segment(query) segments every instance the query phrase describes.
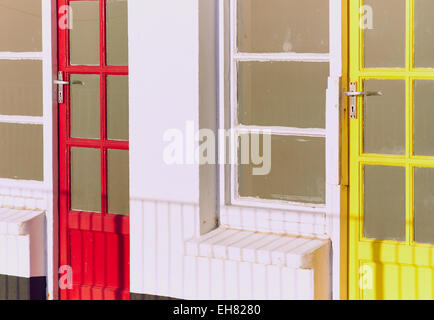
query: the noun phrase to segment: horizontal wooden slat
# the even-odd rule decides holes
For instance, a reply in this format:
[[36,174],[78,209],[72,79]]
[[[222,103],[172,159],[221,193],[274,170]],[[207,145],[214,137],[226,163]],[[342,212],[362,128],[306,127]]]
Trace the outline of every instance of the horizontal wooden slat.
[[129,235],[129,217],[120,215],[108,214],[93,213],[73,212],[68,213],[68,229],[72,229],[86,231],[93,231],[108,232],[126,235]]

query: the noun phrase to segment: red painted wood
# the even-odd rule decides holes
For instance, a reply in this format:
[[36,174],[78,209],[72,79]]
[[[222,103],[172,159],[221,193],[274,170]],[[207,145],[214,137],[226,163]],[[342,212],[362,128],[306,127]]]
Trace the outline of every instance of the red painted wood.
[[[108,214],[107,189],[107,149],[129,150],[129,143],[122,141],[112,141],[107,139],[106,75],[128,75],[128,66],[106,66],[106,21],[105,16],[106,0],[90,0],[99,2],[100,14],[100,66],[70,66],[69,61],[69,31],[58,28],[58,51],[59,71],[64,71],[64,78],[67,82],[72,74],[100,74],[101,106],[100,110],[101,136],[99,140],[70,138],[70,93],[69,86],[65,86],[65,103],[59,105],[59,145],[60,237],[60,265],[68,265],[72,267],[73,273],[73,289],[60,289],[60,299],[129,299],[129,216]],[[79,212],[70,209],[70,153],[71,147],[93,148],[101,150],[101,213]],[[70,0],[58,0],[58,8],[69,4]]]

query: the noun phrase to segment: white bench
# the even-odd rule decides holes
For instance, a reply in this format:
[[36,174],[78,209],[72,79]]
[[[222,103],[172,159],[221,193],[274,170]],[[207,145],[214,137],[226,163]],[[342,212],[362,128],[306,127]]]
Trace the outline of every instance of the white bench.
[[[223,287],[216,282],[216,287],[204,291],[204,295],[199,294],[198,299],[225,298],[244,299],[331,299],[331,274],[330,241],[326,239],[321,239],[237,230],[221,227],[201,237],[187,241],[185,247],[185,253],[188,264],[224,265],[222,269],[223,275],[219,282],[225,283]],[[238,282],[238,293],[232,292],[228,289],[233,281]],[[207,275],[211,278],[221,271]],[[274,278],[279,278],[273,283]],[[215,294],[214,290],[221,293]]]
[[[0,208],[0,276],[3,277],[3,282],[16,283],[21,283],[18,286],[27,292],[19,292],[19,289],[11,288],[0,288],[0,297],[4,298],[8,298],[7,290],[9,290],[9,298],[16,298],[29,297],[42,288],[31,288],[33,283],[45,283],[40,279],[45,278],[46,274],[45,235],[45,216],[43,211],[22,210],[6,208]],[[38,281],[30,281],[33,279],[38,279]]]

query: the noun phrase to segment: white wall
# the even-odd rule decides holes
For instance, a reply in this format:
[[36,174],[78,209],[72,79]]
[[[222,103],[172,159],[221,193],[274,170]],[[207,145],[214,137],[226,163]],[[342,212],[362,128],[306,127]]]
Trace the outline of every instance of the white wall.
[[194,165],[166,165],[163,160],[163,149],[168,144],[163,141],[164,131],[173,128],[184,131],[186,121],[194,121],[197,127],[198,121],[198,27],[197,0],[146,0],[129,0],[130,95],[130,109],[131,191],[131,198],[198,203],[198,167]]
[[130,181],[131,205],[130,236],[131,292],[180,297],[183,296],[183,241],[194,236],[198,229],[199,169],[197,165],[166,165],[163,160],[163,151],[167,143],[163,141],[164,131],[174,128],[185,132],[186,121],[193,121],[197,128],[199,119],[198,0],[129,0],[130,129]]

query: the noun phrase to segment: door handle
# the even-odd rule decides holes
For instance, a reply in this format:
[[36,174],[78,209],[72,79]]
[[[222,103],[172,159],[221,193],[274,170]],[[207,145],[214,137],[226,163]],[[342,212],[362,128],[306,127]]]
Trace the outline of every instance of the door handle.
[[350,97],[350,110],[349,114],[351,119],[357,119],[357,99],[355,99],[359,96],[383,96],[383,93],[380,91],[366,91],[360,92],[362,91],[356,91],[357,87],[357,83],[355,82],[351,82],[349,87],[350,91],[346,92],[344,92],[344,95]]
[[64,85],[69,85],[69,82],[63,80],[63,73],[64,72],[60,71],[58,73],[58,79],[53,81],[54,84],[58,86],[58,103],[64,103]]
[[70,83],[71,82],[60,80],[54,80],[53,83],[57,85],[69,85]]
[[349,92],[344,92],[345,96],[353,97],[360,96],[383,96],[383,93],[380,91],[375,91],[359,92],[355,92],[351,91]]

